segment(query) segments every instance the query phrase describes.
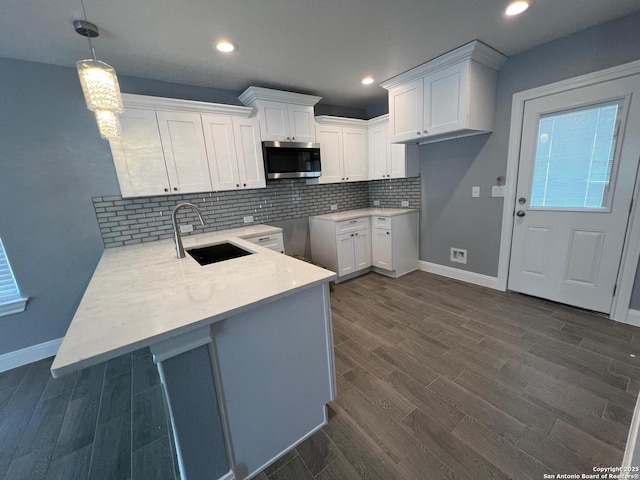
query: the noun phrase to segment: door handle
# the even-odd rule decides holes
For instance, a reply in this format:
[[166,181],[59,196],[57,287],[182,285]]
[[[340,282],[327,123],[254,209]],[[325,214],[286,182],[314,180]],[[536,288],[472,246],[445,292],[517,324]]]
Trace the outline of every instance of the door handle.
[[516,216],[520,217],[524,217],[525,216],[525,212],[524,210],[520,210],[516,212]]

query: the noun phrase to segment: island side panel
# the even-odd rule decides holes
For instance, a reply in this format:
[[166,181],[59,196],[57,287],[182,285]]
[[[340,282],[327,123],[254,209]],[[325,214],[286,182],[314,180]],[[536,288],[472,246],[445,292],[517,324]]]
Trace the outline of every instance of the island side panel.
[[213,326],[216,374],[220,381],[220,394],[224,401],[234,462],[234,470],[237,480],[243,480],[258,472],[327,423],[326,404],[335,398],[335,379],[331,330],[331,319],[327,283],[306,289],[253,310],[230,318]]
[[159,365],[165,391],[169,405],[177,445],[179,449],[181,474],[184,479],[217,479],[227,475],[230,469],[213,374],[212,364],[208,344],[164,360]]

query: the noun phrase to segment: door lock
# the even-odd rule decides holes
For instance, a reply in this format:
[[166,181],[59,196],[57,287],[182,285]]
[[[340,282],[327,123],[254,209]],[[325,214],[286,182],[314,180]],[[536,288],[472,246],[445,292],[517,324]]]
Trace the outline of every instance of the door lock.
[[516,216],[520,217],[524,217],[525,216],[525,212],[524,210],[520,210],[516,212]]
[[526,198],[522,197],[521,196],[518,200],[518,203],[523,204],[527,203],[526,202]]

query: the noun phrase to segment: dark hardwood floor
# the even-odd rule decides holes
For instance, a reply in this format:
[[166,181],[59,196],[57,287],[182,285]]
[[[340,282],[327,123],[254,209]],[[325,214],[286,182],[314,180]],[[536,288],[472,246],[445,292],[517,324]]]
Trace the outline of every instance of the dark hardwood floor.
[[542,479],[544,473],[593,473],[593,466],[620,466],[640,382],[640,329],[610,321],[606,317],[513,293],[504,293],[416,271],[395,281],[372,273],[337,286],[331,296],[332,304],[338,396],[329,406],[330,424],[259,476],[263,479],[460,479]]
[[[329,405],[330,424],[258,475],[259,480],[442,479],[542,479],[544,473],[592,473],[593,466],[620,466],[640,381],[640,329],[568,307],[512,293],[499,292],[416,271],[395,281],[373,273],[336,286],[331,296],[338,389],[338,399]],[[49,378],[50,359],[0,374],[0,480],[29,479],[172,479],[175,468],[155,369],[145,349],[59,380]]]
[[175,480],[176,465],[174,458],[165,408],[157,370],[148,349],[143,349],[55,380],[50,374],[52,359],[43,360],[0,374],[0,480],[6,480]]

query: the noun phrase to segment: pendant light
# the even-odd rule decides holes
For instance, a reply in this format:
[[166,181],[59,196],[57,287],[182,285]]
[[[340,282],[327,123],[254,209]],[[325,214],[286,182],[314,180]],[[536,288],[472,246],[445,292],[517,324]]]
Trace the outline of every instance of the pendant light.
[[109,65],[96,59],[95,52],[90,39],[99,36],[97,25],[87,21],[83,1],[81,0],[85,20],[77,20],[73,22],[75,31],[79,34],[87,37],[92,58],[76,62],[79,77],[86,103],[88,109],[94,112],[101,136],[106,139],[117,138],[121,136],[119,117],[116,115],[124,111],[123,103],[115,70]]

